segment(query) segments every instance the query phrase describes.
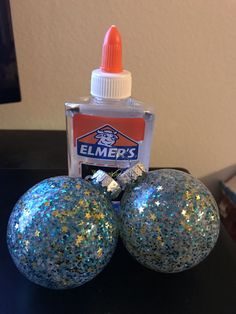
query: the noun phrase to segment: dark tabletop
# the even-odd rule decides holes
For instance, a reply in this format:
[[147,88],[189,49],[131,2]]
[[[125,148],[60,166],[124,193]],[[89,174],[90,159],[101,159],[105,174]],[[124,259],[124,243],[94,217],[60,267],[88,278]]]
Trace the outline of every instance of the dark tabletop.
[[[129,313],[191,314],[236,314],[236,297],[234,293],[236,289],[236,246],[222,227],[219,239],[216,246],[208,258],[196,267],[183,273],[175,274],[163,274],[154,272],[145,268],[136,262],[127,252],[120,241],[112,260],[102,273],[90,282],[76,289],[61,291],[55,291],[40,287],[30,282],[21,275],[15,267],[8,252],[6,244],[6,229],[9,216],[14,204],[23,193],[34,184],[47,177],[66,174],[65,134],[60,131],[56,137],[56,132],[42,135],[37,134],[38,145],[30,143],[29,137],[34,141],[29,133],[24,134],[24,139],[19,137],[15,147],[9,144],[9,136],[7,141],[5,132],[4,141],[0,136],[1,147],[0,154],[0,194],[0,314],[65,314],[69,313],[88,314],[125,314]],[[26,163],[29,158],[29,167]],[[7,145],[3,146],[5,140]],[[48,150],[44,147],[48,145]],[[44,153],[40,150],[44,148]]]

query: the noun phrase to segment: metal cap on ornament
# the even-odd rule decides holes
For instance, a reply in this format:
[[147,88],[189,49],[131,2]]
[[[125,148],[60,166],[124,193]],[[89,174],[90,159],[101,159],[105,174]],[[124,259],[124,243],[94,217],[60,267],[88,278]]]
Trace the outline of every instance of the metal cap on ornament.
[[117,176],[116,180],[120,185],[122,188],[123,190],[127,184],[130,184],[136,181],[138,178],[143,176],[147,171],[142,163],[138,162],[130,168],[126,170],[122,173]]
[[121,192],[121,188],[120,184],[116,181],[109,175],[104,171],[100,170],[96,171],[91,178],[91,182],[92,184],[100,186],[105,194],[112,199],[114,199],[118,197]]

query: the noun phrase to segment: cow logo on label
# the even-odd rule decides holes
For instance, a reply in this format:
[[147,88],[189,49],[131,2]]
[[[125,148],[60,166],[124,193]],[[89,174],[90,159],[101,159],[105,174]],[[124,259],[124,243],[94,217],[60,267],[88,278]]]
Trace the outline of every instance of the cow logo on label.
[[97,143],[98,145],[107,146],[105,147],[110,147],[114,145],[119,138],[117,135],[118,132],[116,131],[108,130],[104,129],[106,130],[98,130],[97,129],[95,138],[98,139],[99,139]]
[[99,159],[116,160],[138,160],[139,144],[124,134],[115,129],[109,125],[104,125],[104,126],[76,139],[77,147],[77,155],[81,156]]

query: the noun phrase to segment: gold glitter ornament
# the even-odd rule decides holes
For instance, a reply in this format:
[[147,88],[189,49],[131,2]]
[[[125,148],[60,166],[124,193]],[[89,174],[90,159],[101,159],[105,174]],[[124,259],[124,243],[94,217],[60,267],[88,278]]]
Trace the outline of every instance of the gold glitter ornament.
[[63,289],[77,287],[93,279],[108,263],[115,249],[118,235],[117,220],[109,198],[110,192],[106,190],[105,185],[100,188],[99,184],[95,186],[79,178],[71,178],[63,176],[46,179],[39,183],[26,192],[17,202],[9,219],[7,237],[9,251],[18,269],[31,281],[48,288]]
[[209,190],[198,180],[189,174],[179,171],[171,169],[163,169],[146,173],[141,165],[137,164],[116,178],[123,187],[126,186],[121,202],[121,208],[119,217],[120,221],[120,234],[127,249],[136,259],[139,262],[145,266],[156,271],[169,273],[180,272],[190,268],[203,261],[213,248],[217,240],[219,232],[220,222],[218,209],[215,201]]

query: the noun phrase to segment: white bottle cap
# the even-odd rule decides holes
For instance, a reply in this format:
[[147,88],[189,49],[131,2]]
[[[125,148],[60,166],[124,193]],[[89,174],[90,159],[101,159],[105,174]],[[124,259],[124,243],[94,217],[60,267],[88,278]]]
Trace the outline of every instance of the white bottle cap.
[[130,72],[125,70],[119,73],[111,73],[105,72],[99,69],[97,69],[92,72],[91,83],[91,95],[96,97],[107,98],[118,99],[122,99],[127,98],[131,96],[132,78]]

